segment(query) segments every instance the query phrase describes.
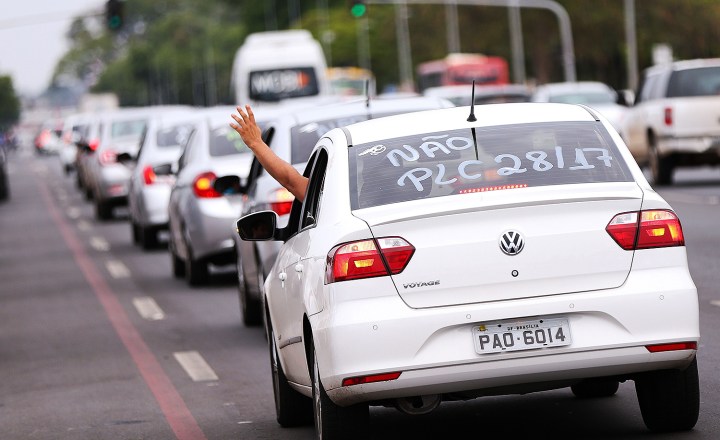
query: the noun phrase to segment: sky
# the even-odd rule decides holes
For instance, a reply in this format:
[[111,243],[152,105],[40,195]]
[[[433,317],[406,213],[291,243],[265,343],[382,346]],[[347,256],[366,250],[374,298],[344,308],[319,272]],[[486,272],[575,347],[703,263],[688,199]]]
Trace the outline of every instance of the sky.
[[48,86],[56,64],[70,47],[66,35],[74,17],[88,13],[103,13],[105,0],[1,0],[0,29],[0,75],[11,75],[16,92],[26,94],[39,94]]

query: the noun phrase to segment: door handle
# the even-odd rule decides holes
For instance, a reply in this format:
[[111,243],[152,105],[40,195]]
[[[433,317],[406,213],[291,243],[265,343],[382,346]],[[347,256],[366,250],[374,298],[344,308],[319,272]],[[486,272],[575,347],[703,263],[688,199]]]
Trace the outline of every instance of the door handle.
[[299,263],[295,265],[295,271],[298,273],[302,273],[303,271],[303,266]]
[[278,275],[278,277],[281,282],[281,287],[284,288],[284,284],[287,278],[287,274],[284,272],[280,272]]

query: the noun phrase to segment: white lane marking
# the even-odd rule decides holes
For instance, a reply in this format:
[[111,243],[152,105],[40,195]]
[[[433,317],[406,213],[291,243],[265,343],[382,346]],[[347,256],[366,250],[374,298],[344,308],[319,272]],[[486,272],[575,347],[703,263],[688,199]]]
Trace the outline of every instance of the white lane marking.
[[80,220],[77,222],[77,226],[79,230],[84,231],[88,231],[92,229],[92,227],[91,223],[85,220]]
[[105,263],[106,268],[113,278],[119,279],[120,278],[126,278],[130,277],[130,271],[121,261],[117,260],[110,260]]
[[184,352],[177,352],[173,355],[194,382],[202,381],[214,381],[218,380],[218,377],[212,369],[197,351],[188,351]]
[[709,303],[714,306],[720,307],[720,301],[718,300],[714,300]]
[[241,421],[236,423],[239,425],[246,424],[251,424],[254,422],[250,421]]
[[90,238],[90,243],[91,247],[98,251],[106,251],[110,250],[110,246],[108,242],[102,237],[96,236],[94,236]]
[[149,297],[137,297],[133,299],[133,303],[138,312],[144,319],[149,320],[162,320],[165,316],[163,311],[158,305],[153,298]]
[[80,209],[76,207],[71,207],[67,209],[66,213],[69,218],[73,219],[77,219],[80,217],[81,213]]

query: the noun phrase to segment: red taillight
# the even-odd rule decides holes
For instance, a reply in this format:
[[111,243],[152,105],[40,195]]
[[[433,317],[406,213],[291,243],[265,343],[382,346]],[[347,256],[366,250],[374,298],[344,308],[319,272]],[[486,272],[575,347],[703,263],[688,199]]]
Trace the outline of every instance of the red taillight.
[[666,107],[664,110],[664,121],[665,125],[670,126],[673,124],[673,111],[671,107]]
[[281,188],[274,191],[270,196],[270,209],[275,212],[279,216],[289,214],[291,210],[294,197],[291,192],[284,188]]
[[349,378],[344,378],[342,382],[342,386],[349,386],[377,382],[394,380],[398,379],[402,372],[392,372],[390,373],[386,373],[373,375],[353,377]]
[[96,151],[99,145],[99,139],[93,139],[88,143],[88,147],[92,152]]
[[148,165],[143,168],[143,178],[145,185],[150,185],[156,182],[157,180],[157,176],[153,169],[153,167],[149,165]]
[[213,172],[207,172],[201,174],[196,177],[193,183],[193,191],[195,195],[199,198],[217,198],[223,196],[212,187],[217,177]]
[[329,252],[326,273],[326,283],[330,283],[350,280],[383,276],[400,273],[407,265],[415,250],[413,246],[400,237],[386,237],[375,240],[371,239],[342,244],[335,247]]
[[645,346],[647,350],[652,353],[682,350],[697,350],[697,342],[689,341],[690,342],[685,342],[662,344],[653,345]]
[[684,237],[679,219],[672,211],[664,210],[649,210],[637,212],[629,212],[616,215],[605,229],[613,239],[625,250],[630,250],[677,246],[684,246]]
[[111,164],[116,163],[117,155],[117,153],[113,150],[111,150],[107,149],[109,150],[104,150],[100,153],[99,160],[100,164],[103,165],[107,165]]

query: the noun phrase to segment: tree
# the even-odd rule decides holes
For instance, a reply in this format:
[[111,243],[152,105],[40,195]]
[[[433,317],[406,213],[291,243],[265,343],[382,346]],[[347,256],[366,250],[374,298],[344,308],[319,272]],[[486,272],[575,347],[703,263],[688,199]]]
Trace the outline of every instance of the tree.
[[20,101],[15,92],[12,79],[10,76],[0,76],[0,132],[4,131],[18,122],[20,115]]

